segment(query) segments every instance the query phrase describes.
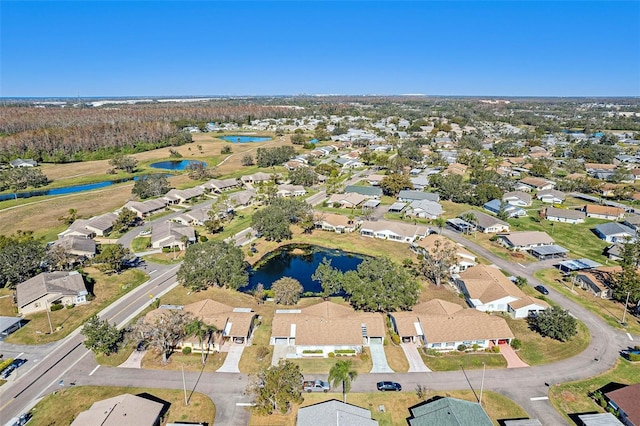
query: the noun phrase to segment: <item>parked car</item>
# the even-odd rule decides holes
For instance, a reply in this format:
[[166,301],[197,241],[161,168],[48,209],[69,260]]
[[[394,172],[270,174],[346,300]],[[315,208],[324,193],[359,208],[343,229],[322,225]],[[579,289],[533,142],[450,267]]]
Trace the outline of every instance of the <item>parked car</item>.
[[330,389],[330,385],[328,382],[320,380],[316,380],[312,381],[303,381],[303,391],[308,392],[328,392]]
[[11,364],[5,368],[0,375],[0,378],[6,380],[16,368],[14,364]]
[[535,286],[535,289],[541,293],[548,296],[549,292],[543,285],[537,285],[539,286]]
[[148,342],[145,340],[140,340],[142,341],[138,342],[136,349],[136,351],[143,351],[147,349],[148,347]]
[[401,385],[400,384],[396,382],[386,381],[382,381],[377,383],[377,389],[380,391],[401,391],[402,389]]

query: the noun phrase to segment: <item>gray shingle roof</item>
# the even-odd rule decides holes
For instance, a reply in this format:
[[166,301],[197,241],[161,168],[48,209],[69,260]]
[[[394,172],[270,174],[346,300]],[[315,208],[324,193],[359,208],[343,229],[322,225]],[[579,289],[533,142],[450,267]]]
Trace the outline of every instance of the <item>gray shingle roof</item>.
[[430,426],[434,425],[443,426],[489,426],[494,424],[479,404],[454,398],[445,397],[431,402],[421,404],[410,408],[412,416],[408,420],[409,425],[414,426]]
[[371,419],[371,412],[367,409],[335,400],[330,400],[324,402],[305,407],[299,408],[298,413],[297,426],[340,426],[344,425],[355,426],[371,426],[378,425],[377,421]]
[[48,294],[76,295],[82,291],[86,291],[86,289],[82,275],[75,271],[70,272],[58,271],[53,272],[42,273],[20,284],[16,288],[18,307],[22,308],[32,302]]

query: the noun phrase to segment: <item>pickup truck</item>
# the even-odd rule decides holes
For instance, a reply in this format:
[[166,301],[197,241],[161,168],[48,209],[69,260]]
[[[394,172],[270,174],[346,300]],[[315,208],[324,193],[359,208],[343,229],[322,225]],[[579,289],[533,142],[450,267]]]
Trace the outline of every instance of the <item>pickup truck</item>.
[[310,392],[328,392],[330,389],[330,383],[320,380],[316,380],[312,381],[303,381],[303,391]]

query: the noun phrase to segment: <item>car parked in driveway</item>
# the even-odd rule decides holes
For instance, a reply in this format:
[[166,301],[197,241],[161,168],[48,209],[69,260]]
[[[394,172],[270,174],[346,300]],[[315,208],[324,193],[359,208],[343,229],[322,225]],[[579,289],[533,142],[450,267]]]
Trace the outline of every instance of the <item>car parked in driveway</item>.
[[539,286],[535,286],[535,289],[541,293],[548,296],[549,292],[543,285],[537,285]]
[[377,383],[377,389],[380,391],[401,391],[402,389],[401,385],[400,384],[396,382],[386,381],[382,381]]

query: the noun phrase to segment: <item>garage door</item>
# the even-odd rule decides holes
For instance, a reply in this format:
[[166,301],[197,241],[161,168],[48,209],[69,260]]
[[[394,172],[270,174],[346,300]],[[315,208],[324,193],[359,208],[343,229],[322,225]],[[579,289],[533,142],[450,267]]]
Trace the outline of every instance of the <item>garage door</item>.
[[376,344],[383,344],[383,338],[381,337],[371,337],[370,339],[370,343],[371,345]]
[[275,345],[287,345],[288,343],[288,339],[286,338],[276,338],[275,341]]

